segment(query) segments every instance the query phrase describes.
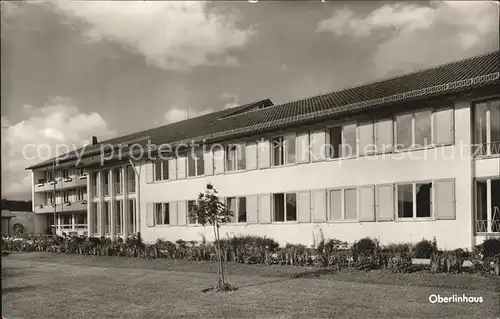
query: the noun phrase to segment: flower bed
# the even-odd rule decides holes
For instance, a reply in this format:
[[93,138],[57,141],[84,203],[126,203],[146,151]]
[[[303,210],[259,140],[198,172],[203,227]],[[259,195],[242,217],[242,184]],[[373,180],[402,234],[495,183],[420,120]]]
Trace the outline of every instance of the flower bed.
[[[333,239],[326,241],[322,239],[316,247],[289,244],[280,248],[278,243],[272,239],[253,236],[238,236],[221,240],[222,258],[227,262],[268,265],[272,264],[301,266],[324,267],[340,270],[347,267],[354,267],[361,270],[383,269],[394,273],[407,273],[429,268],[433,273],[446,272],[459,272],[472,271],[500,275],[500,255],[498,251],[500,239],[487,239],[483,244],[476,247],[472,253],[459,249],[452,251],[439,251],[435,242],[423,241],[416,245],[402,243],[383,246],[373,239],[364,238],[352,244]],[[18,251],[27,252],[41,251],[74,254],[106,256],[119,256],[154,259],[159,258],[193,261],[215,261],[216,250],[213,243],[180,240],[172,242],[159,239],[155,244],[146,244],[139,238],[133,235],[125,240],[119,239],[113,241],[107,238],[68,236],[28,236],[19,237],[3,237],[1,243],[2,252]],[[430,257],[430,265],[418,265],[412,262],[414,258],[422,256],[422,246],[426,246],[425,251]],[[468,269],[463,268],[464,260],[470,260],[473,266]]]

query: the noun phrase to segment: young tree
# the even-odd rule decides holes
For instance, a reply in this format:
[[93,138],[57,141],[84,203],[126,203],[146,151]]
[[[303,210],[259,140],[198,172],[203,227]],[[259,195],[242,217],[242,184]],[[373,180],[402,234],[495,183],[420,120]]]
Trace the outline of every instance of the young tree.
[[223,225],[230,221],[233,214],[226,206],[225,204],[220,201],[217,195],[217,191],[210,182],[206,186],[205,193],[200,193],[198,197],[198,203],[192,207],[189,212],[190,216],[198,221],[198,223],[204,226],[208,224],[212,225],[214,233],[216,254],[218,265],[218,271],[217,269],[218,279],[215,289],[218,291],[223,290],[235,290],[226,281],[220,243],[220,239],[219,228]]

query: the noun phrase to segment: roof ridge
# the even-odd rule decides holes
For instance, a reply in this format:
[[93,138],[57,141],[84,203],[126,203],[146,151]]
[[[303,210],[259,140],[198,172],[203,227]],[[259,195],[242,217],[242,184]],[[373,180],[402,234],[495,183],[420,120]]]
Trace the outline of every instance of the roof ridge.
[[460,59],[445,63],[443,63],[430,67],[418,70],[418,71],[407,72],[394,76],[372,81],[360,83],[334,90],[323,93],[311,95],[291,100],[289,100],[279,104],[276,104],[275,107],[281,106],[300,101],[316,98],[322,97],[328,95],[341,92],[352,89],[359,88],[366,86],[384,82],[393,80],[407,76],[418,74],[427,71],[433,70],[458,63],[462,63],[471,60],[486,57],[484,56],[492,55],[500,53],[499,49],[485,53]]

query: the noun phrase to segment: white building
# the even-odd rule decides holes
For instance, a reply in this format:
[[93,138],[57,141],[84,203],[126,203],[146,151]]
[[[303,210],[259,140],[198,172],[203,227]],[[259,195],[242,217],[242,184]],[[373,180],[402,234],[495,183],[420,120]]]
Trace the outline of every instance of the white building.
[[[441,248],[470,248],[489,235],[500,235],[500,100],[499,51],[488,54],[370,84],[278,105],[265,100],[99,143],[85,149],[83,160],[75,167],[74,154],[58,161],[59,180],[56,185],[56,214],[59,227],[100,236],[120,237],[139,232],[146,241],[154,241],[158,238],[191,240],[212,239],[212,228],[199,226],[186,212],[210,181],[235,214],[234,222],[222,228],[223,235],[251,234],[273,238],[282,243],[313,244],[313,237],[321,233],[327,238],[335,238],[351,242],[367,236],[379,239],[382,244],[435,238]],[[46,182],[58,176],[52,175],[54,160],[32,166],[34,212],[47,215],[48,224],[53,223],[53,186]],[[112,152],[106,144],[122,147],[122,153]],[[158,151],[165,160],[158,159]]]

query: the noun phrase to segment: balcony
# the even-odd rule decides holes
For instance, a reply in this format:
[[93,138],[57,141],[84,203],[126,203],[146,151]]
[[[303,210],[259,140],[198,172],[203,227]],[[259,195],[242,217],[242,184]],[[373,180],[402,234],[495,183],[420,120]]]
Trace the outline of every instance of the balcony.
[[500,155],[500,141],[495,141],[497,142],[486,143],[475,145],[474,154],[477,157],[482,157],[495,156]]
[[75,224],[74,228],[73,225],[69,224],[62,224],[64,225],[59,225],[56,229],[56,234],[60,236],[64,234],[71,236],[75,235],[76,236],[87,236],[88,232],[88,229],[86,224]]
[[476,220],[476,233],[487,234],[500,234],[500,220]]
[[55,181],[51,181],[45,182],[44,180],[40,180],[39,183],[35,184],[34,191],[37,192],[44,192],[53,191],[55,185],[56,190],[60,190],[78,187],[84,187],[88,184],[86,180],[87,176],[85,175],[78,176],[71,176],[67,178],[60,178]]
[[[55,205],[56,213],[67,212],[87,211],[87,202],[88,201],[84,200],[83,201],[73,202],[69,202],[62,204],[57,204]],[[41,204],[43,205],[37,205],[35,208],[35,213],[41,213],[39,214],[48,213],[53,213],[54,211],[54,206],[52,205],[45,205]]]

